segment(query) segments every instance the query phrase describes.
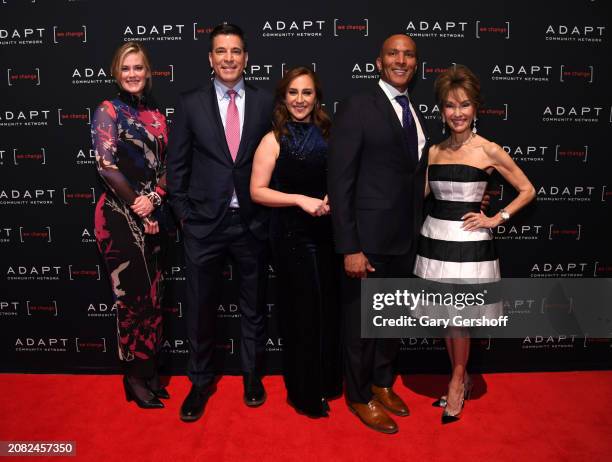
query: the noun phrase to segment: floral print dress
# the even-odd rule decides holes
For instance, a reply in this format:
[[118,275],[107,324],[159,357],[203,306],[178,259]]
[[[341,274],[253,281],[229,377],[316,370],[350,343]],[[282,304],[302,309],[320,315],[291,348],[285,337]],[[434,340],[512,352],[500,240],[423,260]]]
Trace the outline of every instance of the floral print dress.
[[[161,267],[164,245],[162,232],[155,235],[145,234],[143,220],[131,210],[130,206],[139,195],[147,195],[159,204],[165,195],[165,177],[164,154],[167,144],[167,127],[165,118],[158,110],[128,96],[104,102],[97,108],[91,126],[92,141],[95,152],[97,169],[106,186],[106,190],[99,199],[95,211],[95,232],[97,243],[109,276],[117,313],[117,328],[119,355],[128,374],[138,377],[152,377],[156,369],[155,358],[161,342],[162,318],[160,302],[162,291],[162,272]],[[155,220],[160,213],[157,208],[150,218]]]

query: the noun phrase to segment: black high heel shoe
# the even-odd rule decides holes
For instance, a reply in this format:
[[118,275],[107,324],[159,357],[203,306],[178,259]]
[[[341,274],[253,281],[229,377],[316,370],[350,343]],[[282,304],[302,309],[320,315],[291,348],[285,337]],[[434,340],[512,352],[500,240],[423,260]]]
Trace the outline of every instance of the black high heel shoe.
[[463,387],[463,391],[461,401],[461,406],[459,411],[455,414],[451,414],[448,410],[448,406],[444,408],[444,410],[441,419],[442,424],[447,424],[455,422],[459,420],[464,406],[466,391],[467,393],[467,389],[464,382]]
[[128,402],[135,401],[137,405],[141,408],[146,409],[157,409],[164,408],[164,404],[143,384],[143,388],[147,391],[151,398],[145,400],[139,397],[134,389],[134,386],[128,380],[127,376],[123,376],[123,383],[126,399]]
[[169,399],[170,395],[165,387],[161,385],[158,374],[153,377],[146,382],[149,389],[157,398],[162,399]]
[[[467,373],[464,378],[465,387],[464,396],[464,400],[470,400],[471,394],[473,387],[473,383],[471,378]],[[432,403],[432,406],[435,407],[445,408],[447,404],[447,396],[443,395],[437,400]]]

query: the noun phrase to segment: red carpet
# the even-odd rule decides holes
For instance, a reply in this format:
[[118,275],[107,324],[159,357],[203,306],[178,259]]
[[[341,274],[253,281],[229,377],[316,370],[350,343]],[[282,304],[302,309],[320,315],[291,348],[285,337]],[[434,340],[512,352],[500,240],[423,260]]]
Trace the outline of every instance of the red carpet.
[[[276,376],[264,378],[269,400],[261,408],[249,409],[242,402],[241,378],[225,377],[218,383],[218,391],[211,399],[201,420],[190,424],[182,423],[178,417],[179,407],[189,387],[186,377],[173,377],[168,388],[172,396],[164,410],[146,411],[125,402],[119,376],[1,375],[0,412],[0,440],[69,440],[77,442],[77,460],[90,461],[252,461],[258,462],[339,460],[384,462],[389,461],[521,461],[610,460],[612,449],[612,371],[600,372],[538,373],[476,375],[473,399],[467,402],[461,421],[444,427],[440,424],[440,411],[429,404],[444,388],[444,376],[409,376],[403,382],[398,379],[394,389],[408,402],[412,413],[411,417],[397,418],[401,431],[394,435],[383,435],[367,429],[348,410],[342,398],[331,402],[331,418],[314,420],[298,414],[286,404],[282,379]],[[39,457],[31,460],[63,460]]]

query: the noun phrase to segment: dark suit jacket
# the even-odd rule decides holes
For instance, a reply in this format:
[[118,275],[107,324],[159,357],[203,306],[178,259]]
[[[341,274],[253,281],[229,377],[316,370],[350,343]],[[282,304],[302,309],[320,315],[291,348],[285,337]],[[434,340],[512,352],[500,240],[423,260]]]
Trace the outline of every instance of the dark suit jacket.
[[245,113],[242,134],[236,162],[233,162],[226,140],[214,86],[212,82],[208,86],[180,94],[175,116],[171,129],[167,161],[167,185],[170,196],[170,202],[177,217],[189,228],[189,232],[198,238],[203,238],[210,234],[227,212],[234,188],[240,205],[241,217],[255,236],[260,239],[267,238],[267,210],[251,201],[249,189],[253,155],[261,139],[271,129],[272,95],[245,82]]
[[415,165],[410,156],[403,128],[388,98],[380,87],[376,86],[371,92],[351,97],[343,104],[335,118],[330,140],[328,187],[333,222],[336,252],[344,254],[360,252],[385,255],[401,255],[410,252],[412,244],[419,235],[422,219],[425,174],[427,166],[429,141],[422,116],[416,111],[427,140],[420,161]]

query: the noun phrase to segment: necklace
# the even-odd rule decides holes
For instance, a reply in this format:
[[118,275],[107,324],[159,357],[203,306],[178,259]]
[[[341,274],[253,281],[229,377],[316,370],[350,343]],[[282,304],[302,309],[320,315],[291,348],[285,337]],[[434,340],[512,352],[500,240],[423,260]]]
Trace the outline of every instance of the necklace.
[[453,144],[450,140],[450,137],[449,140],[449,147],[455,149],[461,148],[463,146],[469,143],[475,136],[474,132],[473,134],[472,132],[469,137],[465,140],[462,142],[457,144]]

